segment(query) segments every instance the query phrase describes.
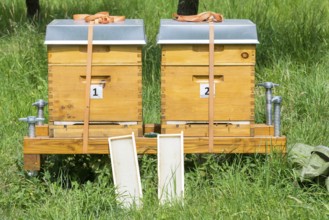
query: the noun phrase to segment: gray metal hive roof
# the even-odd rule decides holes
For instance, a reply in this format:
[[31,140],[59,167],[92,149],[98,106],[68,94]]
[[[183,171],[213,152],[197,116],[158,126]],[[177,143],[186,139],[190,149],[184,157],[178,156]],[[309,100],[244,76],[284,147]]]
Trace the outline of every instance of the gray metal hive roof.
[[[159,44],[209,44],[209,23],[203,22],[180,22],[170,19],[161,19],[159,32],[157,42]],[[258,44],[259,42],[257,36],[256,25],[249,20],[241,19],[227,19],[222,22],[218,23],[214,23],[215,37],[215,44]]]
[[[143,20],[139,19],[128,19],[122,22],[107,24],[95,24],[93,28],[94,31],[93,36],[93,45],[142,45],[146,44],[146,40]],[[88,25],[85,21],[81,20],[76,21],[71,19],[54,19],[51,23],[47,25],[46,34],[45,44],[50,45],[86,45],[88,42]]]

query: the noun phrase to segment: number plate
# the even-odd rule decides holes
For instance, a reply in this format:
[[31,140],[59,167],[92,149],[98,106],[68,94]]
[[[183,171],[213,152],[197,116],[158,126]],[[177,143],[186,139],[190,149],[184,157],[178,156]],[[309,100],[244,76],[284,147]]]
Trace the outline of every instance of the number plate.
[[90,98],[93,99],[103,99],[103,85],[91,85],[90,90]]
[[[200,83],[200,98],[208,98],[209,96],[209,84],[204,83]],[[214,86],[214,96],[215,94],[215,89],[216,91],[215,87],[215,83]]]

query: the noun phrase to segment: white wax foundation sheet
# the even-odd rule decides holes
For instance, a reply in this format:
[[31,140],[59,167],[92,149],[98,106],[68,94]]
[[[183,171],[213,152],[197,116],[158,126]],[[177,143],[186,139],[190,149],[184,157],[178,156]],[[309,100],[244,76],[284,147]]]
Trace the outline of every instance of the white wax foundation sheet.
[[117,197],[117,201],[125,207],[128,208],[133,205],[139,207],[143,204],[141,203],[142,195],[142,190],[140,176],[134,133],[132,135],[113,137],[108,138],[112,169],[113,174],[113,178],[114,184],[116,188]]
[[158,144],[157,154],[158,152],[158,197],[161,204],[169,202],[179,201],[183,199],[184,193],[184,143],[183,132],[179,134],[168,134],[158,135],[157,146]]

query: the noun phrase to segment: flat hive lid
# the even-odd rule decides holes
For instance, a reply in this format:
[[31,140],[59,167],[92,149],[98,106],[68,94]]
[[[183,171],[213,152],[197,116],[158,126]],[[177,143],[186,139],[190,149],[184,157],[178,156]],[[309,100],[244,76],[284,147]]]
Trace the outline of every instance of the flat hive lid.
[[[126,19],[125,21],[121,22],[106,24],[95,24],[93,28],[94,31],[93,36],[93,45],[142,45],[146,44],[146,40],[143,20],[139,19]],[[83,20],[61,19],[56,19],[47,25],[45,43],[47,45],[88,45],[88,24]]]
[[[205,22],[181,22],[170,19],[161,19],[159,32],[157,40],[157,44],[209,44],[209,23]],[[214,43],[217,44],[258,44],[257,32],[255,24],[249,20],[241,19],[227,19],[222,22],[218,23],[214,23],[215,38]]]

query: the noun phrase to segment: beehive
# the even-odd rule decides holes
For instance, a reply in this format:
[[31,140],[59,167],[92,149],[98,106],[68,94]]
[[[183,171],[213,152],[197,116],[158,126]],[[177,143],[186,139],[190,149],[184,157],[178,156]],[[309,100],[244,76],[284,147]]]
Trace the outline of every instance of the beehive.
[[[207,136],[209,83],[208,82],[209,58],[209,23],[181,22],[163,19],[161,21],[158,42],[162,48],[161,79],[161,95],[162,133],[171,133],[183,130],[185,136]],[[258,42],[255,24],[248,20],[228,19],[222,22],[214,24],[215,39],[214,54],[214,81],[215,85],[214,104],[214,136],[252,136],[252,129],[254,121],[254,90],[255,72],[256,46]]]
[[[108,24],[93,25],[93,36],[92,69],[90,95],[90,137],[99,136],[108,136],[128,134],[132,131],[141,133],[142,121],[142,58],[141,53],[142,47],[145,43],[144,25],[142,20],[132,19],[123,22]],[[88,24],[83,21],[68,20],[54,20],[47,27],[45,43],[48,49],[48,77],[49,121],[50,137],[81,137],[84,118],[85,105],[86,73],[87,62]]]

